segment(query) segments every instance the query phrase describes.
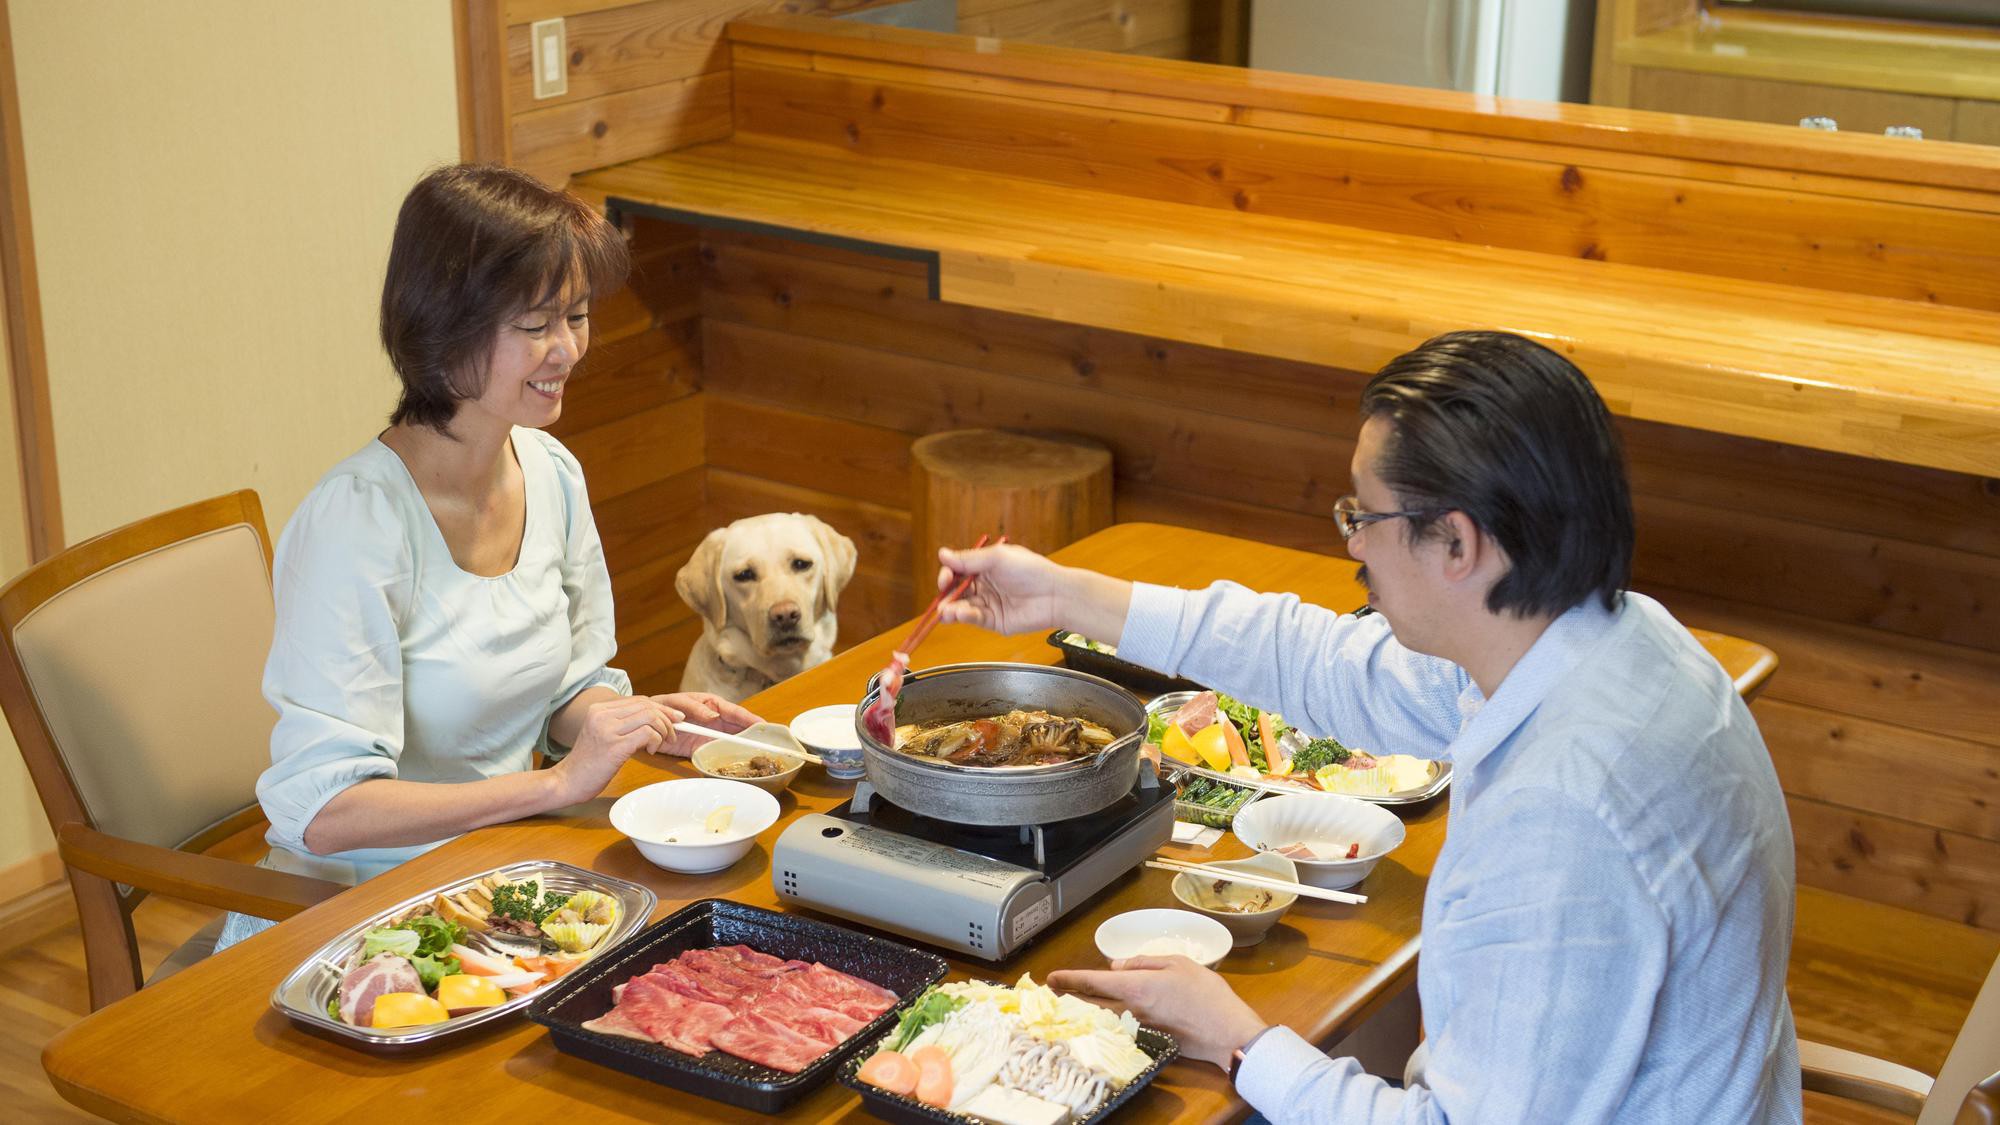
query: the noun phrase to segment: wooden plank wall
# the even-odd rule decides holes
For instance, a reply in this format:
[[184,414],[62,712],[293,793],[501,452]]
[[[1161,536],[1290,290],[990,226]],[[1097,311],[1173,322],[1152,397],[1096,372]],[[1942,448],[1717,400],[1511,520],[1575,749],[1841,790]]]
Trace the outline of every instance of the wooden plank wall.
[[[905,617],[908,546],[907,452],[913,437],[939,428],[986,425],[1070,429],[1104,440],[1116,453],[1118,518],[1184,524],[1320,551],[1340,550],[1325,510],[1345,490],[1361,375],[926,301],[922,276],[884,260],[750,236],[706,232],[703,237],[702,327],[710,471],[748,511],[792,507],[826,517],[862,544],[858,596],[842,606],[844,634],[865,636]],[[1782,665],[1756,711],[1791,801],[1801,882],[1999,930],[2000,923],[2000,569],[2000,482],[1629,421],[1623,422],[1641,522],[1636,582],[1694,624],[1757,639],[1777,649]]]
[[[481,153],[560,185],[571,174],[726,136],[730,133],[729,59],[720,35],[728,20],[763,13],[837,14],[899,2],[895,0],[644,0],[638,3],[607,3],[602,0],[468,0],[498,6],[497,18],[468,20],[468,60],[499,69],[480,89],[468,118],[484,112],[505,124],[489,130],[501,151]],[[960,30],[969,34],[1182,59],[1213,60],[1218,56],[1225,0],[960,0]],[[529,26],[538,19],[563,17],[569,54],[568,91],[551,99],[534,99]]]
[[562,417],[551,430],[584,465],[591,502],[611,575],[618,628],[619,660],[641,692],[673,691],[700,625],[674,591],[674,575],[710,527],[706,517],[704,416],[700,394],[699,245],[693,229],[635,219],[633,271],[629,287],[592,308],[592,343],[567,396]]
[[868,156],[924,161],[1151,199],[1367,228],[1392,233],[1753,280],[1986,309],[2000,309],[2000,203],[1993,194],[1743,167],[1729,162],[1658,157],[1569,144],[1528,142],[1357,120],[1302,96],[1289,107],[1229,105],[1230,86],[1188,84],[1182,96],[1118,92],[836,53],[740,43],[736,46],[735,134],[768,135]]

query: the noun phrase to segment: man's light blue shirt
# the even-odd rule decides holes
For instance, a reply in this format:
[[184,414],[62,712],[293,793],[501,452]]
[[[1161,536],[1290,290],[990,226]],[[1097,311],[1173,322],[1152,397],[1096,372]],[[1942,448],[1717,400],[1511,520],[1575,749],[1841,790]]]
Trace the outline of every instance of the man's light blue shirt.
[[1612,613],[1593,600],[1556,618],[1488,700],[1457,665],[1402,648],[1381,616],[1343,617],[1288,595],[1259,595],[1227,582],[1197,592],[1137,585],[1119,655],[1220,689],[1354,747],[1452,760],[1449,831],[1426,889],[1418,980],[1429,1054],[1421,1083],[1397,1090],[1348,1059],[1331,1059],[1285,1027],[1268,1031],[1243,1060],[1237,1090],[1272,1122],[1799,1122],[1800,1070],[1785,984],[1794,905],[1793,843],[1781,790],[1757,728],[1724,671],[1655,600],[1629,593]]

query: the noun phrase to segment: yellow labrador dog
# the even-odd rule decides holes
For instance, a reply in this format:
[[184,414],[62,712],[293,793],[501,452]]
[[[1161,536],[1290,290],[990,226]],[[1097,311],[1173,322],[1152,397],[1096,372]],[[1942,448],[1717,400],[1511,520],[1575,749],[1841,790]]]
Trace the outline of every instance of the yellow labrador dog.
[[798,513],[774,513],[741,519],[709,533],[675,578],[678,595],[704,619],[703,635],[692,648],[680,686],[681,691],[704,691],[736,702],[829,658],[837,632],[836,603],[855,572],[857,553],[854,542],[818,518]]

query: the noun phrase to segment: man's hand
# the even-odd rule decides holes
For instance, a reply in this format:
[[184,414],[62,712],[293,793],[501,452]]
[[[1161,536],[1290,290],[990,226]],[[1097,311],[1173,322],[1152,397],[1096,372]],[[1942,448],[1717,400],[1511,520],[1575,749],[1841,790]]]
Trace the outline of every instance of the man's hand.
[[980,549],[940,549],[939,589],[944,589],[966,574],[975,578],[964,596],[943,606],[939,616],[942,623],[970,623],[1002,634],[1019,634],[1066,626],[1096,640],[1115,644],[1122,632],[1131,596],[1131,583],[1079,568],[1064,567],[1018,544]]
[[1218,974],[1183,956],[1143,956],[1114,961],[1110,971],[1060,970],[1048,974],[1047,982],[1051,987],[1105,998],[1133,1012],[1142,1022],[1173,1034],[1179,1041],[1183,1056],[1210,1062],[1227,1071],[1234,1051],[1246,1045],[1269,1025],[1234,993],[1226,981]]
[[[670,693],[649,698],[666,710],[675,712],[688,722],[725,733],[734,733],[763,720],[755,714],[737,704],[710,693]],[[710,740],[702,736],[675,731],[670,728],[664,743],[651,748],[654,752],[686,757],[701,745]]]

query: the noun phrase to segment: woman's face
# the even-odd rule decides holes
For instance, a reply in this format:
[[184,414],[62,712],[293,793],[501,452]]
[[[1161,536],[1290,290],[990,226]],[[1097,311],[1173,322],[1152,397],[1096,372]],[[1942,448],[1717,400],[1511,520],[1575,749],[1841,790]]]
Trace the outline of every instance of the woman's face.
[[589,341],[588,294],[567,290],[540,307],[524,310],[500,323],[481,394],[468,404],[509,424],[541,429],[555,422],[561,414],[562,398],[571,370],[587,350]]

